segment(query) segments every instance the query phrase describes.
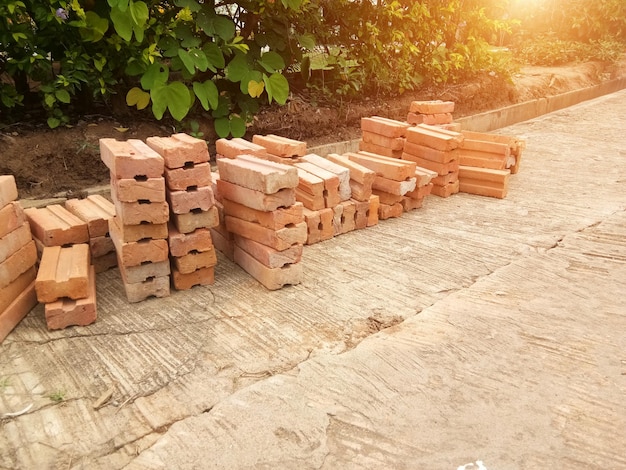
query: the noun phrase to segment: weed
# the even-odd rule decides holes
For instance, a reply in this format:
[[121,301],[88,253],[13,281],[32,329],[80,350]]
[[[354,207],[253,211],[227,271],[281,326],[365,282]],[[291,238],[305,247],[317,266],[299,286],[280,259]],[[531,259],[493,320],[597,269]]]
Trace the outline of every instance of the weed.
[[50,400],[56,403],[59,403],[65,400],[65,392],[61,390],[58,390],[46,396],[50,399]]

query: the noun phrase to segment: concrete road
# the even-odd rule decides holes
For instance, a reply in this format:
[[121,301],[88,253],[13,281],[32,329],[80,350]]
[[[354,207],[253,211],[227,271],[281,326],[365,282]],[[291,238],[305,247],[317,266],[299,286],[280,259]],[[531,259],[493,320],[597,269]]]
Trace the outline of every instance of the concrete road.
[[[231,263],[220,257],[215,285],[136,304],[126,303],[117,270],[98,277],[99,321],[92,326],[47,332],[41,306],[35,309],[0,347],[0,468],[199,468],[447,469],[626,468],[626,156],[626,90],[499,131],[528,139],[519,175],[514,176],[505,201],[461,194],[445,199],[429,197],[423,209],[304,249],[304,283],[270,293]],[[92,406],[108,389],[113,395],[100,409]]]

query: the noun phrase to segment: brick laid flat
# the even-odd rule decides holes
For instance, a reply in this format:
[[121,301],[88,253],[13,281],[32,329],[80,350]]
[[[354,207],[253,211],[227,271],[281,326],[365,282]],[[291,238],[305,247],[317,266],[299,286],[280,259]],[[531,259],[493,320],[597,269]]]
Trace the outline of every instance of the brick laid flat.
[[34,241],[30,241],[30,242],[18,250],[1,263],[0,264],[0,289],[2,289],[8,285],[32,267],[37,261],[37,249]]
[[234,239],[237,246],[253,257],[258,261],[269,268],[279,268],[289,264],[297,263],[302,259],[303,248],[303,244],[295,244],[285,250],[279,251],[266,245],[257,242],[253,240],[236,235]]
[[223,199],[223,205],[224,211],[229,215],[251,222],[257,223],[262,226],[270,229],[277,230],[285,227],[286,225],[299,223],[303,221],[303,204],[298,202],[286,207],[281,207],[271,211],[264,211],[251,208],[228,199]]
[[170,169],[181,168],[190,163],[196,164],[205,163],[210,160],[210,156],[206,142],[184,134],[180,133],[167,137],[150,137],[146,139],[146,144],[163,158],[165,166]]
[[32,266],[21,274],[7,285],[0,289],[0,312],[5,311],[18,295],[26,289],[35,280],[37,272],[36,266]]
[[218,160],[217,164],[221,180],[267,194],[273,194],[284,188],[295,188],[298,184],[298,178],[297,171],[293,167],[261,159],[256,157],[243,155],[233,159],[222,159]]
[[207,267],[198,269],[190,273],[181,273],[175,267],[172,271],[172,282],[176,290],[188,290],[196,286],[204,286],[213,285],[215,281],[215,271],[214,267]]
[[266,148],[270,154],[280,157],[287,157],[302,156],[306,154],[306,142],[299,141],[279,136],[272,134],[263,136],[261,135],[253,135],[253,143],[260,145]]
[[111,229],[111,225],[115,223],[119,228],[119,233],[121,241],[125,243],[138,241],[144,239],[166,239],[168,235],[168,223],[156,224],[149,223],[131,224],[132,225],[125,224],[117,217],[109,221],[109,232]]
[[87,243],[89,239],[89,233],[87,223],[60,205],[53,204],[42,208],[29,208],[24,211],[30,223],[32,234],[45,246],[60,246],[81,243]]
[[172,222],[169,227],[168,243],[171,256],[177,257],[186,255],[193,251],[199,251],[199,252],[211,250],[213,249],[213,245],[210,228],[199,228],[189,233],[180,233]]
[[165,171],[165,179],[168,189],[176,191],[177,190],[186,190],[194,187],[209,186],[212,184],[211,171],[211,167],[209,163],[201,163],[199,164],[192,164],[179,168],[174,169],[166,168]]
[[171,212],[175,214],[184,214],[196,210],[207,211],[214,206],[215,200],[211,186],[204,186],[200,187],[195,187],[189,190],[173,191],[169,191],[167,196]]
[[267,194],[224,181],[220,179],[217,183],[218,192],[222,198],[227,199],[260,211],[273,211],[279,208],[291,206],[296,202],[295,189],[291,188],[282,189],[275,193],[271,194]]
[[62,297],[68,297],[74,300],[89,297],[89,281],[90,263],[89,246],[85,244],[76,244],[69,247],[62,247],[56,246],[44,248],[35,284],[38,300],[43,303],[53,302]]
[[134,179],[135,177],[154,178],[162,177],[164,169],[164,162],[162,157],[157,153],[146,145],[143,141],[136,139],[129,139],[126,141],[119,141],[109,138],[104,138],[99,140],[101,158],[110,171],[113,178],[120,179]]
[[234,158],[240,155],[250,155],[265,159],[267,158],[267,149],[261,145],[259,145],[241,138],[228,139],[222,138],[215,142],[217,154],[222,157],[229,158]]
[[141,200],[155,202],[161,202],[165,201],[165,177],[141,178],[123,179],[112,178],[110,183],[111,189],[111,195],[113,199],[123,202],[137,202]]
[[226,226],[229,231],[240,236],[251,239],[280,251],[285,250],[295,244],[305,244],[307,235],[306,223],[303,222],[277,230],[268,229],[258,224],[250,222],[226,215]]
[[0,264],[9,257],[31,241],[32,241],[32,235],[30,229],[30,225],[26,222],[19,227],[1,238],[0,239]]
[[270,290],[277,290],[282,288],[287,285],[295,285],[302,282],[303,274],[302,263],[291,264],[278,268],[269,268],[237,246],[234,247],[234,261],[255,279],[265,287]]
[[44,311],[47,326],[49,330],[62,329],[71,326],[86,326],[96,321],[97,317],[96,288],[96,275],[94,267],[92,266],[89,273],[89,289],[88,296],[84,298],[75,300],[65,298],[45,304]]
[[88,231],[90,238],[105,236],[108,232],[108,221],[115,216],[115,207],[112,202],[99,195],[91,195],[84,199],[71,199],[65,202],[65,208],[87,224]]
[[195,210],[182,214],[172,214],[172,221],[177,230],[181,233],[190,233],[199,228],[212,228],[219,225],[219,213],[216,205],[205,211],[203,210]]

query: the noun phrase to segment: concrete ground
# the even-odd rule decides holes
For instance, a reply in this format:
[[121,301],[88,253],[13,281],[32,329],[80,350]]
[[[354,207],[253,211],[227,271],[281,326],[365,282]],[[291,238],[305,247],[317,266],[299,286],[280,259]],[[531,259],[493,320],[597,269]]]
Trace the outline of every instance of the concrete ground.
[[[220,258],[214,286],[173,293],[168,298],[128,304],[116,269],[98,276],[99,320],[92,326],[47,332],[41,305],[32,311],[0,347],[0,468],[162,469],[166,468],[285,469],[449,469],[626,468],[626,175],[626,91],[622,91],[498,131],[528,139],[519,174],[512,177],[508,198],[500,200],[461,194],[445,199],[430,196],[423,209],[304,249],[304,283],[270,293],[225,258]],[[103,407],[93,407],[104,393]]]

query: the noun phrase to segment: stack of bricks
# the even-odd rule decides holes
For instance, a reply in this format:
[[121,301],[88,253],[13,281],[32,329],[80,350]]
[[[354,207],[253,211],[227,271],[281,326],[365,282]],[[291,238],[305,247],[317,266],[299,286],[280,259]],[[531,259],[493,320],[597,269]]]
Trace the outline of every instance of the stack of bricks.
[[66,247],[74,244],[89,243],[89,233],[87,223],[69,211],[63,206],[56,204],[52,204],[41,208],[33,207],[25,209],[25,213],[29,221],[39,256],[41,257],[43,252],[46,247],[50,247],[61,246]]
[[267,152],[267,156],[265,157],[258,155],[262,158],[266,158],[274,162],[284,164],[292,164],[301,161],[301,159],[307,152],[307,146],[305,142],[270,134],[268,135],[253,135],[253,143],[265,148]]
[[376,116],[361,119],[361,124],[362,138],[359,144],[359,150],[389,157],[396,158],[401,158],[404,146],[406,134],[409,124],[394,120]]
[[100,273],[117,266],[117,259],[115,247],[109,233],[109,222],[115,215],[115,206],[111,202],[100,195],[91,195],[84,199],[71,199],[65,202],[65,208],[70,212],[86,223],[89,237],[89,242],[91,263],[94,267],[96,273]]
[[146,140],[147,145],[163,158],[166,187],[166,194],[171,214],[169,228],[168,241],[172,264],[171,269],[173,287],[178,290],[186,290],[198,285],[210,285],[214,283],[214,268],[217,263],[217,258],[211,235],[210,229],[219,224],[219,215],[214,196],[210,163],[210,156],[206,142],[180,132],[169,137],[151,137]]
[[350,178],[349,182],[351,193],[351,200],[354,204],[355,208],[355,229],[361,229],[378,224],[378,213],[380,205],[380,201],[379,196],[373,194],[372,186],[376,175],[374,171],[364,166],[350,160],[347,155],[330,154],[326,157],[330,161],[348,169]]
[[295,285],[302,281],[302,266],[300,262],[304,243],[307,239],[307,226],[304,220],[302,203],[296,202],[295,190],[299,182],[297,171],[295,167],[260,159],[253,156],[241,155],[234,159],[218,159],[219,178],[217,182],[217,189],[223,205],[227,230],[234,234],[234,261],[269,290],[275,290],[287,285]]
[[18,193],[14,177],[10,175],[0,175],[0,343],[4,340],[7,336],[37,303],[35,287],[37,251],[25,213],[17,201]]
[[[511,174],[518,174],[523,150],[525,149],[525,140],[513,136],[493,134],[478,132],[463,130],[462,133],[467,143],[471,146],[475,142],[483,142],[501,144],[509,147],[509,152],[503,149],[496,149],[496,153],[504,154],[505,158],[505,169],[509,169]],[[469,155],[469,152],[463,152],[467,145],[461,146],[461,164],[464,165],[464,153]],[[488,149],[487,147],[486,152],[493,152],[494,148]],[[486,155],[488,164],[489,155]],[[493,169],[503,169],[494,167]],[[466,165],[470,167],[475,165]],[[488,169],[492,166],[486,166]]]
[[[224,209],[223,200],[217,186],[220,177],[218,172],[212,172],[212,186],[215,199],[215,204],[218,211],[218,224],[210,229],[214,245],[216,249],[226,256],[229,260],[234,261],[234,249],[235,243],[234,238],[234,234],[228,231],[226,227],[225,214]],[[222,158],[231,158],[229,157],[219,157]]]
[[375,176],[372,185],[372,193],[379,198],[378,218],[384,220],[393,217],[400,217],[404,210],[402,203],[403,197],[408,193],[415,190],[417,181],[416,176],[417,165],[413,162],[401,160],[396,158],[383,156],[367,152],[345,154],[350,160],[375,172]]
[[164,297],[170,295],[170,267],[168,253],[168,231],[169,209],[165,193],[164,162],[162,157],[140,140],[117,141],[113,139],[100,139],[101,159],[110,170],[111,178],[111,194],[117,215],[109,221],[109,232],[116,249],[119,269],[128,301],[138,302],[153,296]]
[[268,153],[265,147],[241,138],[228,139],[222,138],[216,141],[216,159],[225,158],[235,158],[240,155],[250,155],[265,159],[268,159]]
[[459,149],[464,139],[463,134],[424,124],[409,129],[402,159],[414,162],[420,167],[437,173],[436,177],[432,178],[431,194],[443,197],[448,197],[459,192]]
[[407,122],[414,126],[422,124],[447,126],[453,123],[452,113],[454,112],[455,103],[451,101],[432,100],[430,101],[412,101],[410,105],[409,112],[407,116]]

